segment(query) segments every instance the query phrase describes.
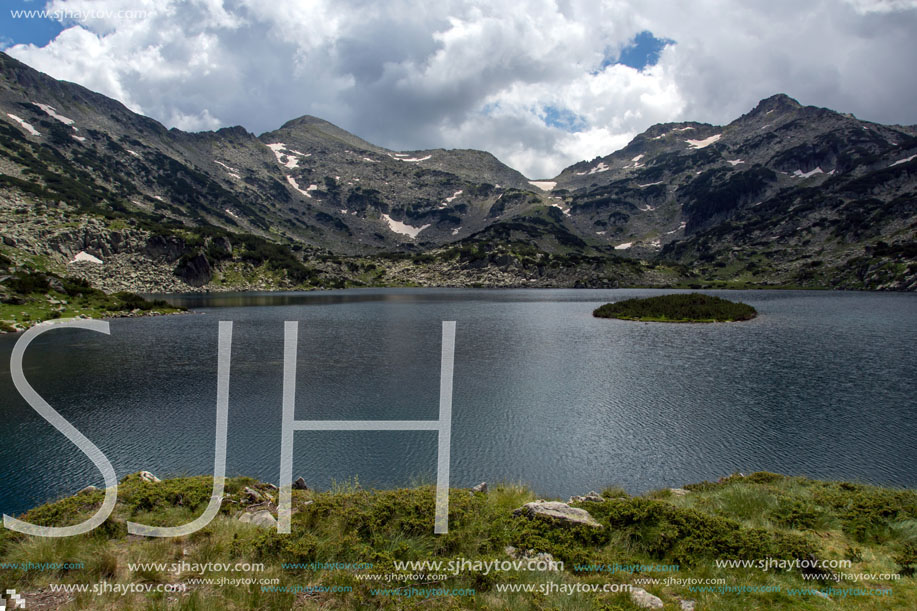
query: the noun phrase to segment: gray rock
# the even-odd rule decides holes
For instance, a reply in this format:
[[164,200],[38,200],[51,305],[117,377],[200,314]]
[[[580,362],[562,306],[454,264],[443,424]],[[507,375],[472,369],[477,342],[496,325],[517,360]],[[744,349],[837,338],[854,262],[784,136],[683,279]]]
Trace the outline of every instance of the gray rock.
[[639,607],[651,609],[662,609],[664,606],[663,601],[658,597],[641,588],[633,587],[630,593],[632,601]]
[[680,600],[679,603],[682,611],[695,611],[696,601],[692,600]]
[[488,491],[487,482],[482,482],[477,485],[471,488],[471,492],[476,493],[485,493]]
[[255,490],[249,487],[245,487],[243,491],[243,496],[250,502],[255,503],[260,502],[264,500],[262,494]]
[[271,483],[264,483],[262,485],[270,490],[274,491],[278,491],[278,487],[275,485]]
[[604,502],[605,500],[603,497],[594,491],[590,491],[590,492],[583,496],[571,496],[569,503],[580,502]]
[[96,487],[97,486],[89,485],[79,491],[77,494],[94,492],[98,490],[100,489]]
[[301,477],[300,477],[292,483],[292,488],[298,490],[310,490],[306,484],[305,480]]
[[148,471],[142,471],[138,473],[139,478],[146,482],[151,483],[156,483],[161,481],[160,479]]
[[602,528],[601,524],[596,521],[586,510],[572,507],[565,503],[561,502],[537,500],[513,511],[515,516],[524,516],[529,518],[540,517],[549,519],[568,524],[580,524],[596,528]]
[[277,524],[276,520],[270,511],[264,510],[254,512],[245,512],[239,517],[239,521],[243,523],[249,523],[253,525],[265,528],[275,528]]

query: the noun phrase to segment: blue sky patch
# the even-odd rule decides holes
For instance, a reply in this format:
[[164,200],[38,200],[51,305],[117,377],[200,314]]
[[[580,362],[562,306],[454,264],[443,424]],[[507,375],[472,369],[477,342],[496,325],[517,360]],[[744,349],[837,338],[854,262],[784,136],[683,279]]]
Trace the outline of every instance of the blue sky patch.
[[636,35],[632,41],[624,47],[618,57],[606,57],[602,64],[602,68],[614,64],[622,64],[640,70],[655,65],[658,61],[661,50],[668,45],[675,44],[674,40],[657,38],[649,31],[642,31]]
[[4,49],[15,44],[26,44],[31,43],[42,47],[52,40],[64,29],[64,25],[56,19],[46,16],[40,16],[36,14],[44,9],[46,2],[38,0],[12,0],[3,3],[3,7],[0,11],[0,48]]
[[572,133],[580,131],[586,127],[586,122],[584,118],[568,109],[551,106],[543,106],[543,119],[546,125],[559,128],[565,131]]

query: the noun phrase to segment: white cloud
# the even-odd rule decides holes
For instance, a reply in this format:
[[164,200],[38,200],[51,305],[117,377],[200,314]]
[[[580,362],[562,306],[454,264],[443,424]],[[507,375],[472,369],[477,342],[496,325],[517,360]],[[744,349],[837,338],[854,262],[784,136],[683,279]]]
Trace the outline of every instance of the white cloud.
[[[917,82],[910,74],[909,58],[917,56],[917,2],[900,0],[815,0],[806,4],[784,0],[763,3],[705,0],[677,4],[666,0],[531,0],[523,4],[506,0],[447,0],[435,3],[323,0],[272,2],[249,0],[53,0],[48,9],[93,12],[93,17],[78,18],[48,46],[11,46],[8,53],[53,76],[76,81],[172,126],[190,130],[240,124],[259,134],[303,113],[323,117],[369,140],[390,148],[469,147],[486,149],[532,178],[550,178],[570,163],[610,153],[655,122],[693,119],[723,123],[750,109],[761,98],[783,91],[807,103],[837,108],[874,121],[917,123]],[[662,50],[658,64],[642,72],[621,65],[602,66],[643,29],[676,42]],[[547,107],[576,118],[574,133],[546,123]]]

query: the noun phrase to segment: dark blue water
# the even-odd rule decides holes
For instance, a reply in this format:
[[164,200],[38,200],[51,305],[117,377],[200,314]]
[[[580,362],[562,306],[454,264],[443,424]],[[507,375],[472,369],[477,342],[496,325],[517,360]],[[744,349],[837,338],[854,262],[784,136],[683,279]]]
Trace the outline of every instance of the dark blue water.
[[[196,309],[193,315],[112,320],[110,337],[80,330],[56,330],[35,340],[25,357],[26,376],[39,393],[106,453],[120,476],[144,468],[161,476],[210,472],[213,460],[218,321],[234,320],[227,472],[278,482],[280,451],[283,320],[300,320],[296,418],[301,419],[436,419],[438,414],[441,320],[457,320],[452,451],[452,486],[469,486],[482,481],[524,482],[543,495],[562,496],[616,484],[634,492],[759,470],[905,486],[917,486],[917,429],[915,409],[917,295],[819,292],[730,292],[725,296],[755,305],[760,317],[745,323],[665,325],[594,319],[591,310],[605,302],[656,290],[405,290],[391,289],[274,295],[178,297]],[[103,480],[88,459],[30,408],[16,393],[9,375],[9,356],[18,334],[0,338],[0,511],[11,514]],[[363,487],[388,487],[435,481],[436,433],[420,432],[296,432],[293,474],[321,489],[357,475]]]

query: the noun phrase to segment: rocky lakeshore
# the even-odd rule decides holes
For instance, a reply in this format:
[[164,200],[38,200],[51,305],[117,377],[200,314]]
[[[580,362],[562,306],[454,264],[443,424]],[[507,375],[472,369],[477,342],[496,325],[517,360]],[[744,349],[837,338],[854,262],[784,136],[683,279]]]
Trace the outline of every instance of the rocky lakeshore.
[[[200,515],[210,498],[212,481],[209,476],[161,479],[146,471],[127,476],[118,485],[118,501],[110,518],[91,533],[70,538],[42,539],[0,529],[0,585],[17,591],[32,609],[129,609],[153,605],[171,608],[441,608],[574,607],[580,609],[913,608],[917,599],[917,540],[911,526],[917,518],[917,491],[753,472],[634,496],[614,486],[565,499],[545,500],[520,485],[484,483],[450,492],[449,534],[433,535],[433,487],[366,491],[354,480],[317,492],[299,477],[292,489],[292,533],[283,536],[276,531],[279,491],[276,485],[242,477],[228,478],[218,514],[205,528],[185,537],[154,539],[127,534],[126,521],[160,525],[184,524]],[[60,526],[81,522],[99,508],[105,492],[89,486],[78,493],[27,512],[19,518],[36,524]],[[67,563],[67,569],[31,570],[52,563]],[[114,587],[100,592],[91,586],[104,581]]]

